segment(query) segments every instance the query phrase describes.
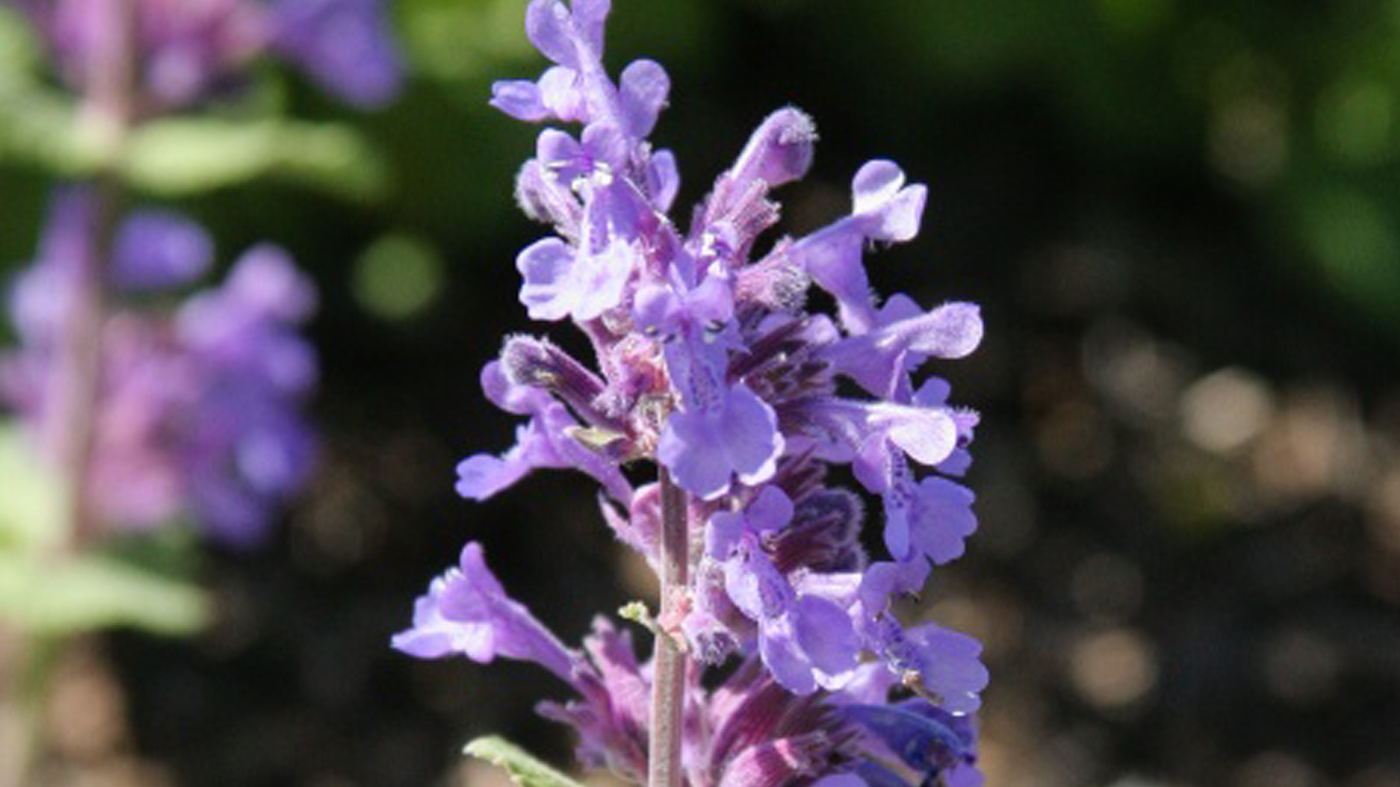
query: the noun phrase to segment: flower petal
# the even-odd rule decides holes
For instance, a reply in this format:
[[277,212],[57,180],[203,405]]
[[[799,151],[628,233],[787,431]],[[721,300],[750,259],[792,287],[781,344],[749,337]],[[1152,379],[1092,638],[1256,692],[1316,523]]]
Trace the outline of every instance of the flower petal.
[[520,302],[527,307],[530,318],[541,320],[559,320],[568,316],[577,299],[577,294],[571,287],[570,271],[574,264],[574,251],[559,238],[551,237],[539,241],[525,248],[517,258],[516,267],[524,278],[520,293]]
[[629,134],[637,138],[643,138],[649,135],[654,127],[660,112],[666,103],[670,87],[670,80],[662,66],[652,60],[638,60],[628,65],[621,74],[619,80],[620,98]]
[[575,69],[579,67],[577,54],[574,43],[574,22],[568,9],[559,0],[533,0],[526,10],[526,30],[528,38],[538,51],[557,64]]

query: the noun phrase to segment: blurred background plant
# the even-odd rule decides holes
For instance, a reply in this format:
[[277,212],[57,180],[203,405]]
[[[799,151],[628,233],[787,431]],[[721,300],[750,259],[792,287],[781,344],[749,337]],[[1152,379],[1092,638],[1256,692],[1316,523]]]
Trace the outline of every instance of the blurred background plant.
[[[0,397],[16,418],[0,425],[0,464],[8,471],[0,521],[0,784],[63,784],[77,779],[58,746],[72,723],[52,708],[72,681],[65,673],[75,663],[91,675],[106,669],[94,631],[118,625],[154,633],[192,635],[206,625],[208,604],[194,575],[199,537],[231,549],[251,549],[266,539],[279,507],[302,489],[312,470],[316,442],[301,406],[317,380],[316,352],[296,330],[316,308],[316,290],[281,248],[256,244],[239,257],[219,287],[191,291],[211,266],[216,244],[198,223],[171,208],[146,208],[138,199],[187,197],[281,174],[349,199],[372,200],[384,180],[365,141],[343,124],[294,120],[259,99],[248,70],[261,55],[276,54],[344,101],[365,108],[383,105],[398,91],[402,67],[378,0],[199,0],[11,0],[0,20],[0,153],[55,180],[32,262],[8,281],[6,305],[19,345],[0,354]],[[72,741],[91,743],[81,728]]]
[[[992,785],[1261,785],[1383,787],[1400,784],[1400,172],[1400,2],[1268,3],[1261,0],[1010,0],[846,3],[834,0],[617,0],[639,4],[610,30],[610,63],[648,55],[666,63],[678,88],[657,137],[696,173],[720,171],[764,115],[789,100],[819,119],[822,143],[810,180],[783,221],[796,235],[840,213],[848,174],[871,153],[891,157],[932,189],[921,243],[885,252],[881,282],[928,302],[943,297],[982,303],[989,339],[974,360],[949,371],[962,399],[984,410],[974,486],[983,531],[925,602],[940,621],[982,638],[993,674],[982,740]],[[588,487],[558,476],[532,481],[551,491],[469,506],[449,492],[455,462],[475,446],[509,443],[511,422],[483,406],[475,377],[503,330],[528,328],[514,306],[514,252],[538,236],[501,189],[532,140],[486,106],[490,83],[534,63],[518,24],[524,0],[398,0],[390,7],[408,78],[396,102],[365,115],[320,90],[315,70],[260,61],[241,90],[164,124],[123,175],[132,190],[197,219],[221,250],[275,240],[303,265],[322,295],[310,333],[320,353],[320,466],[306,494],[260,550],[176,550],[210,593],[213,623],[192,639],[160,640],[121,630],[104,639],[106,659],[60,667],[50,708],[56,750],[87,777],[113,783],[228,785],[491,785],[498,772],[459,758],[463,739],[497,730],[560,762],[569,747],[527,707],[547,689],[528,668],[406,663],[385,646],[421,585],[469,536],[484,541],[499,572],[561,637],[576,638],[593,612],[648,593],[599,526]],[[0,265],[34,259],[56,173],[84,177],[96,164],[65,154],[74,135],[28,26],[0,7]],[[8,459],[0,499],[29,499],[31,464]],[[697,176],[678,200],[694,202],[707,179]]]

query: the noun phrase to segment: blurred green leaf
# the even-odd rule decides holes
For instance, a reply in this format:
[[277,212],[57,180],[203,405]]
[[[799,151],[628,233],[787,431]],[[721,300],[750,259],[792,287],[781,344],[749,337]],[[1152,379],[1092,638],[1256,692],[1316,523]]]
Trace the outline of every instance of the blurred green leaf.
[[1311,255],[1324,282],[1335,292],[1377,323],[1393,330],[1400,330],[1400,246],[1400,231],[1390,211],[1380,202],[1360,190],[1334,186],[1318,188],[1314,183],[1314,190],[1296,207],[1300,215],[1292,224]]
[[527,57],[532,51],[520,23],[526,3],[522,0],[406,0],[395,5],[405,47],[418,70],[432,78],[447,81],[461,81],[476,78],[499,62]]
[[91,178],[106,170],[120,169],[133,188],[160,196],[176,197],[223,188],[265,177],[281,178],[354,200],[373,200],[383,194],[387,182],[385,166],[370,145],[347,125],[274,119],[172,118],[145,123],[132,134],[124,151],[113,148],[111,142],[86,132],[72,100],[56,92],[10,76],[0,80],[0,158],[28,162],[61,177]]
[[58,93],[28,85],[0,83],[0,157],[32,163],[61,177],[81,177],[91,175],[102,168],[104,157],[97,141],[80,135],[76,109],[70,100]]
[[40,49],[27,23],[16,10],[0,6],[0,85],[36,68],[39,60]]
[[58,635],[108,626],[126,625],[169,634],[187,634],[204,625],[207,606],[202,593],[195,587],[103,555],[67,556],[57,547],[64,537],[61,484],[35,457],[33,449],[16,423],[0,423],[0,476],[6,488],[0,498],[0,617],[31,633]]
[[505,769],[511,778],[522,787],[583,787],[579,783],[537,759],[517,746],[498,736],[485,736],[469,742],[464,750],[465,754],[478,757]]
[[177,196],[222,188],[258,178],[272,176],[298,182],[352,199],[369,200],[381,195],[386,185],[385,167],[367,143],[348,126],[280,120],[237,122],[214,118],[178,118],[151,122],[141,127],[131,139],[123,169],[133,187],[163,196]]
[[43,558],[35,553],[12,550],[0,551],[0,616],[30,632],[45,635],[57,635],[111,626],[130,626],[164,634],[181,635],[196,632],[207,620],[207,605],[203,594],[197,588],[140,570],[99,555]]
[[61,487],[58,480],[42,464],[35,461],[34,448],[15,422],[0,422],[0,477],[4,484],[4,493],[0,495],[0,550],[37,551],[63,537],[61,498]]

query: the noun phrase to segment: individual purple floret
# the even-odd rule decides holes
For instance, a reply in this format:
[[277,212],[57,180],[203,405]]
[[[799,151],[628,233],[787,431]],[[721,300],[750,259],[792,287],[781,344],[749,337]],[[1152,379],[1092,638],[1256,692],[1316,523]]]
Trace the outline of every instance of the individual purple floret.
[[396,94],[402,80],[402,64],[380,0],[85,0],[0,0],[16,6],[28,15],[50,44],[62,75],[77,92],[90,92],[95,70],[102,68],[113,30],[128,4],[134,17],[139,94],[136,110],[142,115],[157,114],[196,102],[241,83],[252,60],[271,50],[302,68],[319,84],[348,103],[366,107],[382,106]]
[[[86,496],[97,518],[108,528],[143,530],[161,526],[180,516],[189,515],[213,539],[242,547],[262,540],[279,507],[304,485],[314,460],[315,438],[300,409],[318,377],[314,351],[296,330],[315,308],[315,291],[279,248],[259,245],[239,258],[222,286],[197,293],[172,310],[158,301],[143,309],[114,307],[101,326],[102,350]],[[11,291],[11,312],[23,346],[0,357],[0,396],[28,422],[46,454],[56,458],[65,425],[56,422],[51,390],[56,381],[62,322],[69,307],[79,255],[92,254],[93,205],[89,192],[75,188],[58,196],[36,263],[17,278]],[[113,291],[159,295],[191,283],[211,260],[212,242],[195,223],[170,212],[136,211],[118,228],[110,273]]]
[[[953,715],[925,700],[916,698],[888,705],[849,704],[841,710],[844,718],[862,728],[866,734],[919,776],[918,784],[927,784],[936,780],[947,787],[980,787],[984,781],[976,766],[976,727],[970,717]],[[872,787],[887,785],[908,785],[906,781],[885,765],[869,761],[855,770]]]
[[[903,293],[881,300],[871,288],[864,257],[876,246],[911,241],[918,232],[928,192],[889,160],[869,161],[853,175],[851,213],[804,237],[759,241],[781,218],[773,189],[801,178],[812,164],[815,123],[798,109],[783,107],[764,120],[685,225],[667,216],[679,185],[675,157],[646,140],[669,96],[670,81],[659,64],[635,60],[613,82],[601,62],[608,0],[532,0],[526,14],[526,35],[552,64],[539,79],[497,82],[490,103],[513,118],[545,125],[515,184],[524,213],[554,230],[519,254],[520,301],[535,320],[576,325],[592,344],[592,362],[572,357],[543,337],[511,336],[481,377],[488,398],[507,412],[527,417],[513,449],[469,457],[459,466],[458,492],[471,499],[489,498],[544,468],[580,469],[603,484],[602,516],[623,543],[639,551],[664,580],[661,613],[652,621],[661,657],[643,666],[613,632],[565,677],[586,700],[546,713],[579,729],[584,764],[609,766],[637,779],[679,786],[664,761],[644,762],[650,717],[637,707],[653,674],[660,687],[651,708],[662,708],[667,686],[685,685],[680,766],[690,787],[883,787],[940,781],[952,787],[972,787],[978,780],[972,718],[988,679],[977,640],[931,623],[906,628],[894,614],[895,602],[922,589],[934,568],[960,557],[976,525],[973,493],[957,480],[969,468],[976,413],[949,405],[950,386],[926,368],[973,353],[983,336],[979,307],[957,302],[923,306]],[[419,655],[475,654],[462,626],[486,624],[448,611],[444,593],[462,583],[439,579],[396,644]],[[880,553],[868,554],[860,536],[868,509],[861,495],[827,482],[829,469],[845,466],[878,507]],[[702,671],[738,659],[743,666],[713,692],[700,688]],[[834,316],[806,308],[814,286],[836,301]],[[579,682],[592,669],[609,676],[598,698]],[[691,668],[674,671],[670,642],[677,644]],[[508,640],[514,625],[504,618],[492,622]],[[515,602],[492,602],[489,609],[517,611]],[[655,466],[656,483],[636,482]]]
[[204,276],[213,260],[214,250],[212,241],[198,224],[178,214],[168,211],[146,210],[132,212],[121,226],[114,240],[111,263],[113,280],[124,290],[133,292],[165,290],[189,284]]

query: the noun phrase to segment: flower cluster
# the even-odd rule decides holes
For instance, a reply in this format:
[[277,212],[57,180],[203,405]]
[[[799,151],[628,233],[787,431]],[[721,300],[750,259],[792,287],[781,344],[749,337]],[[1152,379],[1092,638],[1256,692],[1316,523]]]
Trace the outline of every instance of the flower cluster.
[[141,96],[140,114],[157,114],[181,107],[240,82],[249,64],[264,53],[273,53],[300,67],[311,78],[349,104],[377,107],[394,97],[401,79],[400,57],[387,30],[382,0],[69,0],[0,0],[22,10],[46,39],[64,78],[77,92],[86,93],[104,65],[105,51],[116,32],[111,11],[117,3],[129,3],[134,16],[137,79]]
[[[926,698],[914,696],[890,704],[891,677],[883,665],[871,661],[856,668],[842,690],[796,695],[778,682],[758,657],[749,656],[714,689],[705,690],[695,669],[687,677],[684,759],[688,783],[694,787],[775,787],[818,784],[822,787],[902,787],[906,773],[940,779],[949,787],[975,787],[981,780],[975,767],[976,732],[969,716],[950,712]],[[437,579],[415,606],[414,626],[393,639],[396,648],[421,658],[462,654],[486,664],[498,656],[537,663],[570,686],[580,698],[566,703],[544,702],[539,707],[540,714],[573,727],[579,737],[578,756],[585,767],[606,769],[640,783],[647,775],[649,666],[638,663],[630,635],[598,617],[582,652],[567,648],[519,603],[509,598],[484,560],[482,547],[473,541],[464,548],[459,565]]]
[[[684,491],[690,581],[656,623],[661,636],[674,638],[700,666],[742,659],[740,671],[714,691],[702,690],[696,666],[687,687],[682,764],[691,785],[896,785],[909,773],[958,785],[976,783],[974,713],[987,679],[976,640],[930,623],[907,628],[892,613],[894,600],[922,589],[932,566],[959,558],[975,525],[972,493],[956,480],[967,468],[976,414],[949,405],[947,383],[922,371],[928,360],[963,358],[979,345],[983,327],[975,304],[947,303],[927,311],[904,294],[876,300],[863,262],[866,249],[915,237],[927,194],[890,161],[870,161],[852,178],[852,213],[805,237],[760,241],[780,217],[772,190],[802,177],[811,163],[816,134],[811,118],[789,107],[767,117],[682,230],[667,216],[680,185],[675,157],[647,141],[671,87],[665,70],[650,60],[632,62],[613,83],[600,61],[608,0],[532,0],[525,19],[529,39],[553,65],[536,81],[502,81],[493,90],[492,105],[520,121],[582,126],[577,136],[551,126],[543,131],[515,186],[523,210],[556,232],[519,253],[520,299],[534,320],[573,322],[590,339],[596,363],[585,365],[546,339],[514,335],[482,373],[482,387],[493,404],[527,418],[509,452],[471,456],[460,464],[457,490],[468,499],[486,499],[538,468],[579,469],[602,484],[604,518],[620,539],[661,569],[664,484]],[[584,656],[565,649],[501,589],[471,544],[459,567],[434,583],[396,647],[424,658],[460,653],[483,663],[498,655],[538,662],[575,687],[582,701],[544,711],[578,728],[584,763],[605,764],[641,778],[647,729],[636,699],[645,696],[651,672],[636,665],[626,640],[601,623]],[[828,469],[843,465],[880,505],[884,555],[872,558],[859,539],[866,513],[861,494],[827,483]],[[634,486],[620,468],[651,460],[666,472],[657,483]],[[836,301],[834,317],[807,310],[807,296],[816,287]]]
[[[315,307],[315,291],[282,250],[266,245],[250,249],[236,262],[224,285],[180,300],[213,262],[213,243],[198,225],[169,211],[138,210],[125,214],[115,173],[108,171],[103,186],[69,186],[55,197],[43,243],[34,265],[12,284],[10,309],[23,346],[0,359],[0,396],[27,421],[78,497],[71,513],[75,532],[97,525],[122,529],[149,529],[188,515],[214,539],[244,546],[262,539],[277,507],[304,484],[311,466],[314,439],[300,410],[317,377],[315,353],[296,331]],[[344,101],[361,106],[379,106],[395,96],[401,80],[401,59],[389,34],[381,0],[2,0],[24,14],[47,45],[57,72],[78,98],[80,122],[93,122],[119,143],[145,122],[185,110],[244,84],[256,59],[270,54],[291,62]]]
[[[197,224],[167,211],[139,210],[130,214],[117,230],[110,262],[111,286],[119,296],[147,301],[146,307],[116,310],[102,324],[100,383],[93,422],[91,469],[84,492],[102,523],[112,528],[146,530],[188,514],[213,538],[236,546],[256,543],[265,533],[277,505],[301,487],[311,466],[314,439],[299,409],[317,379],[315,353],[295,329],[315,309],[315,291],[281,250],[265,244],[246,251],[222,285],[171,305],[167,296],[199,280],[213,261],[213,243]],[[13,284],[10,307],[23,347],[0,357],[0,395],[39,435],[46,454],[58,453],[65,425],[57,422],[56,387],[66,384],[60,373],[64,319],[73,306],[84,255],[94,254],[92,193],[76,187],[57,196],[37,260]]]

